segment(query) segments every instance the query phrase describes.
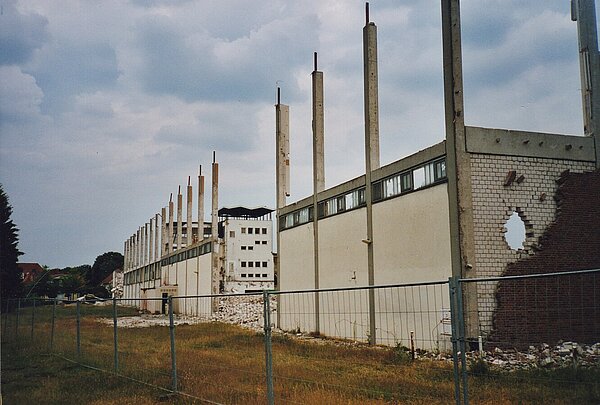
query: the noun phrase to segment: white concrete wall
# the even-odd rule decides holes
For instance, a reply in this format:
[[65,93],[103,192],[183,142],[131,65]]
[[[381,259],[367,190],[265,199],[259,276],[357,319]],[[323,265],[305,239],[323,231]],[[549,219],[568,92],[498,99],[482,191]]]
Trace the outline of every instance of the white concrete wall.
[[[447,185],[444,183],[373,204],[375,284],[382,285],[447,280],[451,272]],[[449,308],[447,284],[433,287],[412,287],[376,290],[375,295],[376,327],[378,336],[377,343],[409,345],[411,330],[419,347],[447,349],[448,339],[443,333],[442,322],[444,310]],[[360,208],[319,220],[319,288],[367,286],[367,246],[362,240],[366,238],[366,208]],[[320,332],[326,335],[364,341],[368,338],[369,322],[368,291],[362,290],[320,293]],[[311,222],[281,232],[280,267],[282,291],[314,288],[313,242],[313,226]],[[280,302],[280,328],[287,330],[313,331],[315,326],[314,293],[281,295]]]

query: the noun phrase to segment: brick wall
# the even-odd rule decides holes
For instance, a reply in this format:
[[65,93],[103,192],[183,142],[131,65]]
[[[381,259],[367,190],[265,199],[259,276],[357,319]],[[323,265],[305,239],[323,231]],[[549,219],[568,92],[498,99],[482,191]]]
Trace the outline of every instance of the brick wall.
[[[594,170],[594,163],[549,159],[477,154],[471,154],[472,198],[474,223],[475,277],[496,277],[505,274],[508,265],[538,255],[541,243],[540,238],[556,217],[557,204],[554,198],[558,188],[557,180],[563,171],[582,172]],[[479,330],[481,335],[486,336],[492,329],[492,315],[496,307],[496,283],[480,283],[477,287]],[[510,248],[505,239],[505,224],[513,212],[517,212],[525,224],[527,235],[524,242],[524,248],[515,250]],[[514,180],[508,185],[504,184],[510,171],[515,171]]]
[[[497,306],[493,319],[493,328],[490,341],[512,345],[517,347],[535,343],[555,344],[558,340],[570,340],[582,343],[595,343],[600,341],[600,274],[578,275],[513,281],[509,280],[499,282],[496,291]],[[556,219],[539,239],[537,252],[533,255],[509,264],[504,274],[508,276],[600,268],[600,170],[589,173],[564,173],[558,180],[556,199],[557,210]]]

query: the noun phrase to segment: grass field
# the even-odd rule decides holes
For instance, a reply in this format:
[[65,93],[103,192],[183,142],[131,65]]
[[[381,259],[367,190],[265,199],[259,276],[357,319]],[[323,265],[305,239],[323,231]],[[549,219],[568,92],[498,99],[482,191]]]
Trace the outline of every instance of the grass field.
[[[218,403],[239,404],[265,404],[266,400],[264,338],[262,334],[224,323],[209,323],[194,325],[181,325],[176,328],[178,389],[188,395],[169,396],[167,391],[155,387],[169,388],[171,384],[171,366],[169,330],[166,326],[118,330],[119,362],[119,375],[114,375],[113,330],[111,326],[98,322],[98,318],[112,317],[112,307],[81,306],[81,352],[78,357],[76,346],[76,319],[74,307],[58,307],[53,347],[50,351],[51,307],[36,308],[32,341],[31,334],[32,309],[21,309],[18,332],[14,313],[3,319],[2,332],[2,393],[5,404],[38,404],[73,403],[100,404],[203,403],[200,398]],[[411,361],[409,355],[400,348],[375,348],[332,341],[319,343],[299,340],[288,335],[274,334],[273,343],[275,403],[324,404],[381,404],[385,403],[446,404],[454,402],[453,364],[445,361],[427,360]],[[600,403],[600,367],[592,370],[570,369],[548,371],[543,369],[509,374],[489,371],[469,377],[469,394],[472,404],[567,404]],[[119,316],[133,315],[136,311],[119,307]],[[104,371],[100,371],[81,366],[81,363]]]

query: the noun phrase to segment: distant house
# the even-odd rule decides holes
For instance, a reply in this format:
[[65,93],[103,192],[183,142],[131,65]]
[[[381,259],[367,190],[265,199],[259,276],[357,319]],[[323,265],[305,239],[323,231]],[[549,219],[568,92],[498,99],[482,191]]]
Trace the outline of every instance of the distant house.
[[24,284],[28,284],[34,282],[34,281],[38,275],[44,273],[45,269],[38,263],[18,263],[17,266],[22,272],[22,279]]
[[110,293],[113,287],[112,282],[113,284],[113,273],[111,273],[101,281],[100,285],[103,287]]

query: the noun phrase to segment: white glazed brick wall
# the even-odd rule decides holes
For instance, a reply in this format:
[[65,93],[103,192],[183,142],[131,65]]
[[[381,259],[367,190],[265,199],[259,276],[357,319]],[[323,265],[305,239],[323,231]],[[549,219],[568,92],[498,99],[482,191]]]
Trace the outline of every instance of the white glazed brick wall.
[[[476,277],[497,277],[503,274],[508,264],[536,253],[531,247],[538,244],[540,237],[555,218],[556,210],[555,193],[557,189],[556,181],[564,170],[575,172],[593,171],[595,167],[593,163],[551,159],[492,155],[471,154],[472,190],[476,268]],[[492,315],[495,308],[495,296],[496,282],[478,283],[477,292],[480,333],[486,336],[491,330]],[[512,250],[508,245],[504,237],[506,222],[514,211],[519,212],[526,225],[526,231],[529,235],[524,242],[524,249]],[[504,186],[506,175],[511,170],[516,170],[516,179],[523,174],[524,180],[520,183],[514,182],[509,186]],[[540,199],[541,194],[545,194],[545,199]]]

